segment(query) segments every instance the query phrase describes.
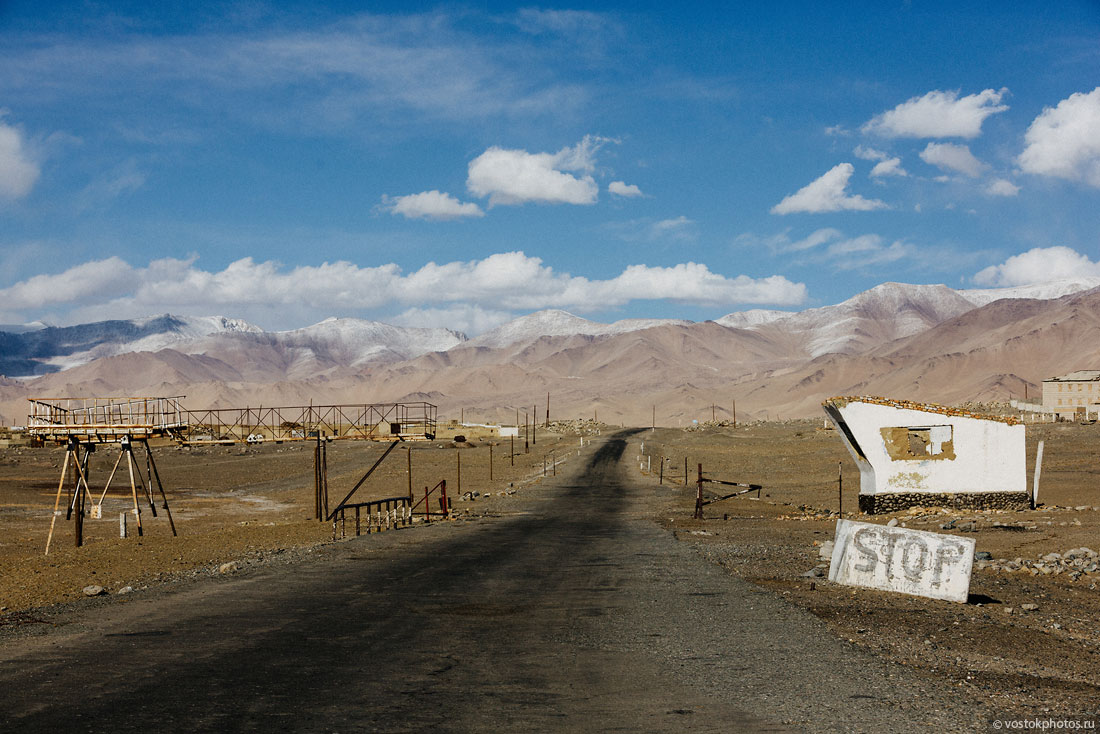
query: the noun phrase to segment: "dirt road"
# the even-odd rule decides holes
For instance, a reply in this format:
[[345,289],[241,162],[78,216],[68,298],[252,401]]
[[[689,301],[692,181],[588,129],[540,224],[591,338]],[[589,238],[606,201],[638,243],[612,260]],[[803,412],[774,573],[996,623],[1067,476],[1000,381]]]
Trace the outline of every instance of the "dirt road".
[[991,718],[942,683],[918,677],[832,636],[821,621],[768,592],[729,575],[650,522],[652,489],[630,482],[622,460],[625,438],[619,435],[585,450],[584,460],[518,499],[498,517],[367,536],[325,547],[301,563],[277,564],[189,586],[90,600],[42,625],[26,625],[0,643],[0,718],[11,731],[426,731],[837,731],[974,730]]

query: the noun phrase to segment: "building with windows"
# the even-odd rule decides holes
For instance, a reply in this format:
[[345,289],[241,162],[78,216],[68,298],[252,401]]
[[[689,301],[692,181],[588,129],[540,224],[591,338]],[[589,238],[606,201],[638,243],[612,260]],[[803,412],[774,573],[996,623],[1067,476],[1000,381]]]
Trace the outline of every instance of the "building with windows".
[[1042,384],[1042,398],[1043,410],[1065,418],[1086,417],[1100,413],[1100,370],[1080,370],[1061,376],[1045,379]]

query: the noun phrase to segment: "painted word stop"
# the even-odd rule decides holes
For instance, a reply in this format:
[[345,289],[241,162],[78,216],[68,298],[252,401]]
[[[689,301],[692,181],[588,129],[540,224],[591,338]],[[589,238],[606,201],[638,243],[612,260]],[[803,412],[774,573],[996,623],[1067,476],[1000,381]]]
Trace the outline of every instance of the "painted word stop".
[[974,539],[838,519],[829,575],[830,581],[848,585],[859,586],[963,603],[967,601],[975,544]]

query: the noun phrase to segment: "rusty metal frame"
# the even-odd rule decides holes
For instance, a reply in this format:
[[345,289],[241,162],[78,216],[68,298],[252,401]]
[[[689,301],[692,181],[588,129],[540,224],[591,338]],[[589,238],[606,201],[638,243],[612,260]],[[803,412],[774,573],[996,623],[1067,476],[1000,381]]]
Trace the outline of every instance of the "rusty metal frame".
[[396,403],[297,406],[191,410],[185,411],[188,421],[187,428],[178,432],[177,439],[188,444],[247,442],[249,435],[258,441],[287,441],[310,440],[323,436],[332,439],[352,439],[386,441],[399,440],[431,440],[435,438],[437,409],[435,405],[424,402],[400,402]]
[[377,440],[433,440],[436,434],[437,406],[426,402],[409,402],[188,410],[182,406],[180,397],[30,398],[31,412],[28,418],[28,433],[49,440],[67,441],[74,436],[81,442],[114,443],[125,437],[141,440],[161,436],[170,436],[184,444],[234,443],[253,441],[295,441],[315,438]]
[[85,398],[30,398],[31,412],[28,417],[27,432],[44,439],[68,441],[72,437],[83,443],[115,443],[126,437],[142,440],[158,436],[170,435],[187,427],[186,411],[180,404],[181,397],[89,397]]

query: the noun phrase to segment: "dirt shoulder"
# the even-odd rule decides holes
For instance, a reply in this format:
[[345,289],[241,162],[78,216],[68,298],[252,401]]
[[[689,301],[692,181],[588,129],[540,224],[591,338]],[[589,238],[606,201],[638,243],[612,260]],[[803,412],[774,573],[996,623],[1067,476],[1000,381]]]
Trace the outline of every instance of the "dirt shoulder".
[[[125,461],[103,498],[100,518],[85,517],[83,547],[75,547],[74,521],[58,516],[48,555],[44,555],[65,449],[54,446],[0,450],[0,628],[19,624],[31,610],[81,600],[85,586],[96,585],[109,594],[216,574],[225,562],[241,568],[333,542],[334,524],[314,519],[314,444],[294,443],[184,448],[169,444],[153,445],[156,466],[164,484],[178,536],[174,538],[159,496],[155,518],[147,502],[141,502],[143,535],[138,538],[132,514],[128,517],[128,539],[119,539],[119,513],[132,511],[133,503]],[[534,444],[525,448],[523,438],[513,443],[482,429],[456,427],[443,432],[435,442],[413,442],[397,447],[355,495],[355,502],[408,494],[410,459],[415,496],[445,478],[456,517],[470,519],[507,510],[512,493],[527,484],[540,481],[543,472],[574,458],[583,433],[587,440],[599,427],[585,426],[577,433],[560,424],[558,433],[539,432]],[[327,443],[330,507],[335,507],[388,446],[372,442],[338,441]],[[93,453],[88,472],[94,501],[98,503],[118,455],[118,447],[107,445]],[[355,535],[354,516],[349,513],[347,524],[335,531]],[[137,452],[140,474],[147,474],[143,448]],[[63,509],[69,498],[67,479],[61,502]],[[455,435],[468,439],[455,444]]]
[[[628,454],[643,481],[660,483],[660,459],[665,458],[665,480],[655,520],[695,547],[704,557],[816,614],[840,637],[985,699],[997,710],[1016,716],[1096,716],[1100,711],[1100,573],[1084,552],[1066,559],[1053,558],[1084,547],[1097,551],[1100,539],[1100,467],[1095,460],[1100,443],[1100,426],[1056,425],[1028,429],[1029,470],[1037,439],[1046,442],[1040,499],[1047,504],[1029,512],[951,512],[930,508],[870,517],[854,512],[859,479],[838,438],[813,420],[701,431],[657,430],[632,442]],[[846,518],[885,524],[894,518],[902,526],[975,538],[977,552],[987,551],[994,560],[976,564],[967,605],[836,585],[826,581],[828,558],[822,556],[822,544],[832,540],[838,515],[838,462],[847,474],[843,499]],[[701,462],[707,476],[764,485],[759,501],[746,495],[707,505],[704,520],[692,520],[696,488],[683,486],[683,463],[686,456],[693,476]]]

